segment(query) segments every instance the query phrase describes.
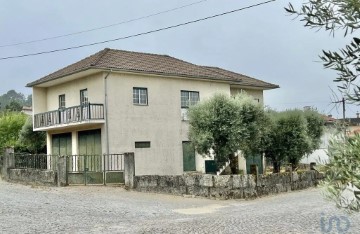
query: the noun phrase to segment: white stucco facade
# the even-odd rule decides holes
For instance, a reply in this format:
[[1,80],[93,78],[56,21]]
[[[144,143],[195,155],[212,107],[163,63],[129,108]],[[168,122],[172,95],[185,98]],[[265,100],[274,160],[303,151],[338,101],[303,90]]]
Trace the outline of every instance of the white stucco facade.
[[[59,109],[59,95],[65,95],[66,107],[78,106],[80,102],[80,90],[87,89],[89,103],[98,103],[104,106],[104,119],[93,121],[85,121],[41,128],[35,130],[42,130],[47,132],[47,146],[48,154],[52,154],[52,134],[71,133],[71,154],[78,154],[78,131],[101,129],[101,145],[102,153],[114,153],[135,152],[135,170],[137,175],[155,174],[162,175],[176,175],[183,174],[183,152],[182,143],[188,141],[188,122],[183,120],[181,113],[181,90],[199,92],[200,101],[208,99],[217,93],[222,93],[230,96],[240,92],[245,92],[263,104],[263,90],[259,88],[251,88],[232,86],[229,82],[181,77],[177,77],[110,71],[103,71],[92,74],[88,74],[83,77],[79,76],[73,79],[64,79],[63,83],[59,81],[55,84],[33,87],[33,109],[35,114]],[[141,105],[133,104],[133,87],[147,88],[147,105]],[[196,171],[205,172],[205,159],[200,155],[196,155]],[[150,148],[135,148],[135,142],[150,142]]]

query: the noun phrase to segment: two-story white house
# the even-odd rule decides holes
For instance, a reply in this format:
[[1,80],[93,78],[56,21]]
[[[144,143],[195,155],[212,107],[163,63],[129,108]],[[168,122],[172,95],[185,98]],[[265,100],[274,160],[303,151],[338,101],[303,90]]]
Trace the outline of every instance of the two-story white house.
[[263,104],[263,91],[278,88],[278,86],[240,74],[219,68],[202,66],[197,65],[165,55],[160,55],[109,49],[105,49],[97,53],[28,84],[33,90],[33,118],[35,131],[47,131],[47,153],[65,155],[122,153],[123,152],[135,152],[135,169],[137,175],[152,174],[181,174],[185,171],[205,171],[204,160],[200,155],[196,155],[189,142],[188,135],[188,124],[186,120],[186,111],[189,106],[206,99],[217,93],[223,93],[230,95],[245,91]]

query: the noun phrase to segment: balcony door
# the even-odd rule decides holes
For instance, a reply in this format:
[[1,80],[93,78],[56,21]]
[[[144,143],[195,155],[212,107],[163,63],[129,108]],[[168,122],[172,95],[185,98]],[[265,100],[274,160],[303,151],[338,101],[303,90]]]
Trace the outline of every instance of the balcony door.
[[89,112],[90,111],[89,109],[88,94],[87,89],[82,89],[84,90],[80,90],[80,105],[81,115],[81,119],[84,120],[90,119]]
[[59,106],[58,110],[59,116],[59,123],[64,123],[66,119],[66,113],[65,109],[66,105],[65,94],[61,94],[63,95],[59,95],[58,102],[59,100]]

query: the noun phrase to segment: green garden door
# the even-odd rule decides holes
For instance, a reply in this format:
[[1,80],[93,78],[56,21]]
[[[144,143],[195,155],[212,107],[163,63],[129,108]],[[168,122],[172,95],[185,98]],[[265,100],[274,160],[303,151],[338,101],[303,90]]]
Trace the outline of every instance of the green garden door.
[[71,155],[72,153],[72,152],[71,133],[66,133],[62,134],[53,134],[52,137],[52,155]]
[[82,131],[78,132],[79,155],[100,155],[102,154],[101,141],[101,131],[102,130],[98,129],[96,130]]
[[102,153],[101,140],[101,129],[96,129],[98,130],[94,130],[82,131],[78,132],[78,137],[79,155],[80,155],[78,164],[79,166],[79,170],[88,173],[88,181],[92,180],[96,183],[103,183],[99,180],[102,180],[102,176],[98,173],[103,171]]
[[183,171],[196,171],[195,153],[195,149],[194,148],[191,144],[191,142],[182,142],[183,156]]

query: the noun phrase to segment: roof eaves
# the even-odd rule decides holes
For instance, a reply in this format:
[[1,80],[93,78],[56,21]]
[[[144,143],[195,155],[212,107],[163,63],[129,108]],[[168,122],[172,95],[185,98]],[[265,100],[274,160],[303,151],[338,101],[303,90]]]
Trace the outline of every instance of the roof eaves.
[[28,87],[33,87],[33,86],[41,84],[52,81],[68,76],[81,72],[94,68],[89,66],[75,71],[73,71],[73,72],[62,75],[52,78],[49,80],[39,80],[32,82],[29,83],[25,86]]

